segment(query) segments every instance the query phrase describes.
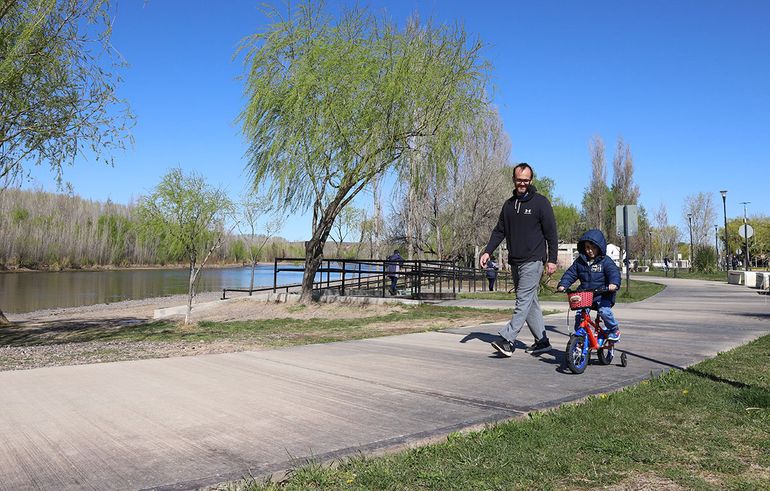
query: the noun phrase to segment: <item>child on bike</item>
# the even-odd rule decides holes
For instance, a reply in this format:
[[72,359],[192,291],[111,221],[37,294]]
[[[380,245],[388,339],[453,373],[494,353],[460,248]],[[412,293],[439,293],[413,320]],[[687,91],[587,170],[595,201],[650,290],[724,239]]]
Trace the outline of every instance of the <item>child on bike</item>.
[[602,232],[597,229],[590,229],[580,239],[578,243],[579,256],[565,272],[558,285],[558,291],[563,291],[571,286],[576,280],[580,281],[579,289],[585,290],[606,289],[610,292],[594,296],[594,303],[593,308],[597,309],[607,331],[607,340],[618,342],[620,338],[620,334],[617,321],[614,316],[611,308],[615,302],[615,295],[621,284],[621,277],[619,269],[613,260],[606,255],[606,241]]

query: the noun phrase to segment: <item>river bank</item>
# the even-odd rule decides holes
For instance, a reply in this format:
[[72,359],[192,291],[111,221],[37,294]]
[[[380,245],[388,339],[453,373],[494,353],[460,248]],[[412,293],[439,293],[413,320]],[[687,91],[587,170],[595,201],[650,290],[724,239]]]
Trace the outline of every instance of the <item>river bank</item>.
[[[189,264],[185,264],[179,263],[180,264],[148,265],[127,265],[123,266],[107,265],[97,265],[78,267],[48,267],[38,268],[16,267],[8,267],[4,265],[0,265],[0,274],[13,273],[39,273],[62,272],[86,272],[109,271],[131,271],[154,270],[189,270]],[[252,265],[248,263],[207,263],[203,269],[248,268]],[[256,267],[263,266],[272,266],[274,262],[258,262]]]

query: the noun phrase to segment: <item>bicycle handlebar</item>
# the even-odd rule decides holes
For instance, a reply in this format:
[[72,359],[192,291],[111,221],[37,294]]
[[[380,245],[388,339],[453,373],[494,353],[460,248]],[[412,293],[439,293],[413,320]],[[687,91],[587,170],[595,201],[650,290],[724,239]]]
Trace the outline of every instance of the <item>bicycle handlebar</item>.
[[606,288],[598,288],[596,289],[575,289],[577,290],[570,289],[560,290],[562,291],[556,290],[556,293],[576,293],[589,291],[595,294],[600,294],[617,292],[617,290],[610,290]]

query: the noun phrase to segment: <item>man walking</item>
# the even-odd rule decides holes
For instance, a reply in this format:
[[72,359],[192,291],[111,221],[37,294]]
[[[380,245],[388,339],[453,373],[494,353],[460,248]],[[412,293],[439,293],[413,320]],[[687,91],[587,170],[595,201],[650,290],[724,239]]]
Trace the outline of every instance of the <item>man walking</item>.
[[387,257],[385,265],[386,267],[386,273],[391,282],[389,290],[392,295],[396,295],[398,292],[397,288],[398,274],[404,261],[398,249],[396,249],[393,254]]
[[481,256],[479,262],[482,269],[486,267],[491,255],[504,238],[506,241],[516,295],[516,303],[511,321],[499,331],[501,339],[492,343],[493,348],[503,355],[509,357],[513,354],[515,341],[526,320],[536,342],[525,350],[534,355],[549,351],[551,346],[546,334],[542,313],[537,297],[540,280],[544,270],[549,275],[555,272],[558,252],[557,228],[552,206],[546,197],[538,193],[535,186],[531,184],[534,174],[533,169],[526,162],[515,165],[513,173],[514,189],[513,196],[504,203],[496,226],[493,230],[484,252]]

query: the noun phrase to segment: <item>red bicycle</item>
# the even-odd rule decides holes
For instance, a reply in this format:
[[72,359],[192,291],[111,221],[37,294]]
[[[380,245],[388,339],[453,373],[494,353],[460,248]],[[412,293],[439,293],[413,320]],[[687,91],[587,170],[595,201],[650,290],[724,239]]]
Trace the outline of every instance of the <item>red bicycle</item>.
[[[583,373],[590,361],[591,351],[597,351],[599,363],[603,365],[609,365],[615,357],[614,348],[615,342],[608,340],[606,332],[601,325],[601,321],[598,311],[594,319],[590,315],[593,305],[594,295],[609,292],[605,289],[580,291],[565,290],[571,310],[577,311],[580,321],[574,333],[571,334],[565,352],[567,366],[572,373],[579,374]],[[627,356],[624,351],[620,357],[622,367],[627,367]]]

